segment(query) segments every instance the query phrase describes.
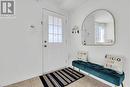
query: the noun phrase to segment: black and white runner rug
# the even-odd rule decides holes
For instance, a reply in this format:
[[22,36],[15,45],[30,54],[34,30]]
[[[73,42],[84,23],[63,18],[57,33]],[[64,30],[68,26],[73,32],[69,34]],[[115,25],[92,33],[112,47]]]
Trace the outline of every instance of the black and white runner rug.
[[75,81],[83,77],[84,77],[84,75],[71,68],[64,68],[66,69],[62,69],[51,73],[47,74],[44,75],[39,77],[41,79],[41,83],[42,82],[44,87],[62,87],[66,86]]

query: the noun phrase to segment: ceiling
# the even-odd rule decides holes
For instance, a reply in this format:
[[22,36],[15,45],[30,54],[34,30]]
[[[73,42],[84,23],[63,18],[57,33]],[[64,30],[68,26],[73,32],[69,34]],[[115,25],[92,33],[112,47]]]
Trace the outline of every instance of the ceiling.
[[76,9],[77,8],[82,4],[88,0],[48,0],[54,3],[56,5],[57,5],[62,9],[70,11]]

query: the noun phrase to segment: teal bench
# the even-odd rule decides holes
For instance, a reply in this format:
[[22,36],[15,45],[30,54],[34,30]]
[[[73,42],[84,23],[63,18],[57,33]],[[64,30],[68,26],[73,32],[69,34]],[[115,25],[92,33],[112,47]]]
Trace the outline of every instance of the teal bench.
[[85,62],[80,60],[74,60],[76,61],[72,61],[72,66],[75,67],[79,68],[79,69],[89,73],[104,80],[109,82],[117,86],[118,86],[122,85],[122,87],[123,87],[123,84],[124,83],[122,83],[125,77],[124,73],[122,74],[120,74],[113,70],[105,68],[103,66],[89,62]]

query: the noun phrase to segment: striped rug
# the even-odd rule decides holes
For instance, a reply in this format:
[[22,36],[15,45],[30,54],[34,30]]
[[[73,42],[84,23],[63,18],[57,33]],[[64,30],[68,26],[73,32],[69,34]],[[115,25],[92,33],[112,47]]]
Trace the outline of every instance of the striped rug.
[[75,81],[83,77],[84,77],[84,75],[80,73],[69,67],[68,68],[62,69],[48,74],[42,75],[44,76],[39,76],[40,79],[43,84],[44,87],[62,87],[66,86]]

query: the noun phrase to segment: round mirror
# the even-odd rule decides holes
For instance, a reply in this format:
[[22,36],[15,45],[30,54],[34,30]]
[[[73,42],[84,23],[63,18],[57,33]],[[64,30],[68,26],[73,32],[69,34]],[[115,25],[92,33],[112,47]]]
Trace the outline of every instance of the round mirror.
[[114,44],[115,42],[115,23],[114,16],[107,10],[99,9],[101,10],[98,10],[94,11],[87,16],[83,22],[82,27],[82,41],[83,45],[89,45],[96,46],[94,45],[98,46],[96,45],[103,46],[101,45],[105,46],[106,44],[106,46],[110,45],[109,46]]

